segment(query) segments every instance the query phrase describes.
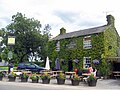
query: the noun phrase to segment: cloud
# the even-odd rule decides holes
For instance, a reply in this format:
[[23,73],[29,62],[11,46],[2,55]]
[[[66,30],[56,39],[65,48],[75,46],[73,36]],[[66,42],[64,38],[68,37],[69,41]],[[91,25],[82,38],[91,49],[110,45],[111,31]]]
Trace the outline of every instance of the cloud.
[[8,22],[9,24],[11,22],[10,18],[6,17],[0,17],[0,27],[3,28],[8,25]]
[[75,22],[78,17],[79,19],[79,14],[77,13],[66,11],[55,11],[54,14],[55,15],[60,18],[62,18],[60,19],[66,23],[74,23]]
[[90,27],[94,27],[106,24],[106,14],[111,14],[116,17],[115,18],[116,20],[115,19],[116,24],[115,24],[119,33],[120,25],[119,26],[120,20],[120,16],[119,11],[120,13],[119,6],[120,8],[119,3],[117,0],[0,0],[0,28],[3,27],[4,27],[10,23],[10,18],[11,20],[12,15],[14,15],[18,12],[22,12],[20,13],[25,14],[26,17],[30,18],[34,18],[40,21],[42,25],[46,24],[50,24],[52,28],[51,33],[55,36],[59,34],[59,29],[62,27],[66,28],[67,32],[75,31],[76,30],[85,29]]

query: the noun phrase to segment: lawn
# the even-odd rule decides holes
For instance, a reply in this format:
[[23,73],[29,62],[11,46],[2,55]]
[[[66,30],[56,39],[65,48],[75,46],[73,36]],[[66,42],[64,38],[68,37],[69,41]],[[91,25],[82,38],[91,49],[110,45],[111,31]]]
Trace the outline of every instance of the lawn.
[[[0,70],[8,70],[8,67],[6,66],[0,66]],[[16,70],[16,67],[14,67],[14,70]]]

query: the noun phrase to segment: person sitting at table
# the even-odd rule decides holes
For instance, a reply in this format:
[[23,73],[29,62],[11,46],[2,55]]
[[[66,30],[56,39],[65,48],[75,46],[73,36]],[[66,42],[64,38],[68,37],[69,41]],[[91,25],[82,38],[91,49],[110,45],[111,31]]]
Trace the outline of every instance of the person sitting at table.
[[90,65],[88,69],[88,73],[91,74],[93,71],[93,69],[91,65]]
[[77,75],[78,73],[78,69],[76,69],[78,68],[74,69],[74,71]]
[[93,72],[91,73],[95,76],[93,77],[96,77],[97,69],[95,68],[93,68]]
[[82,76],[82,70],[80,69],[78,69],[78,76]]

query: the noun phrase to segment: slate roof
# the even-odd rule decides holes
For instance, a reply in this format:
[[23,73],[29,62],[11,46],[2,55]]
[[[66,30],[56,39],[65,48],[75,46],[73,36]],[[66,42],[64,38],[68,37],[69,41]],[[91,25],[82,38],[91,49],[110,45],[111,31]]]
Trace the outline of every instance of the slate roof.
[[59,40],[67,38],[77,37],[82,36],[93,34],[97,33],[104,32],[106,28],[106,25],[102,26],[86,29],[77,31],[76,31],[68,33],[64,33],[66,34],[59,35],[53,38],[52,40]]

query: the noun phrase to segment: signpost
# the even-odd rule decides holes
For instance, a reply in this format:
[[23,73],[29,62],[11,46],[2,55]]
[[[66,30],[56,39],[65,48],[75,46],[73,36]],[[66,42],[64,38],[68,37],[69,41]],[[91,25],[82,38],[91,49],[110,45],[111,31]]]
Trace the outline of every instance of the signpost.
[[[15,36],[8,36],[8,42],[7,43],[10,48],[10,50],[13,46],[14,44],[15,46]],[[10,61],[13,57],[13,54],[11,49],[8,53],[8,58]]]
[[9,51],[8,55],[8,59],[11,60],[13,58],[13,54],[12,51]]

